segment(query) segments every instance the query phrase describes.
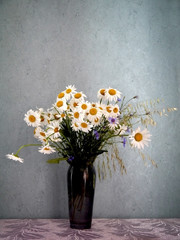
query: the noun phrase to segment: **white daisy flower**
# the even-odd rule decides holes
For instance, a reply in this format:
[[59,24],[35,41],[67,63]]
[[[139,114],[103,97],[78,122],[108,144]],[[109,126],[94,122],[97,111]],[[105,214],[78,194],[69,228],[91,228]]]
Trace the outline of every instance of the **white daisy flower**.
[[98,126],[101,122],[101,118],[97,118],[99,117],[96,118],[92,120],[94,121],[90,122],[94,125],[92,126]]
[[103,99],[101,100],[105,99],[105,97],[106,89],[99,89],[98,93],[97,94],[98,99],[101,99],[99,100]]
[[86,101],[87,102],[80,102],[77,107],[79,111],[86,113],[89,109],[90,107],[90,103]]
[[119,108],[120,107],[116,104],[112,106],[112,116],[116,116],[116,117],[120,115]]
[[65,91],[61,92],[60,92],[57,97],[57,101],[61,100],[65,100]]
[[45,154],[50,154],[56,151],[54,150],[56,149],[52,148],[49,144],[46,145],[39,148],[39,152]]
[[60,136],[59,129],[60,131],[59,121],[55,121],[53,122],[49,125],[48,126],[47,135],[51,137],[52,136],[54,138],[58,138]]
[[72,115],[73,120],[79,121],[77,120],[82,121],[83,121],[84,115],[84,113],[76,110],[75,110],[71,113]]
[[55,142],[62,142],[62,140],[58,137],[59,138],[54,138],[53,135],[50,139],[50,141]]
[[109,101],[115,101],[116,102],[121,96],[121,92],[120,92],[117,90],[112,88],[108,88],[107,90],[106,88],[105,95],[105,99]]
[[94,119],[99,118],[102,116],[102,112],[98,109],[100,108],[92,107],[90,107],[88,113],[87,118],[89,121],[93,121]]
[[18,156],[12,153],[13,154],[7,154],[6,157],[15,161],[18,161],[22,163],[24,162],[24,160]]
[[75,131],[79,131],[80,129],[79,125],[80,127],[80,123],[76,120],[74,119],[71,124],[73,130]]
[[46,138],[46,134],[44,130],[40,127],[36,127],[34,130],[34,137],[37,138],[41,139]]
[[123,124],[124,125],[118,125],[118,127],[115,131],[114,133],[117,135],[121,135],[120,136],[124,135],[128,128],[128,127]]
[[41,126],[45,126],[49,124],[50,113],[48,110],[46,113],[46,110],[45,112],[43,108],[39,108],[38,111],[38,112],[40,115],[40,124]]
[[48,144],[48,139],[46,138],[40,138],[38,139],[43,145],[44,146]]
[[73,111],[78,108],[78,107],[80,103],[80,101],[79,103],[76,99],[72,98],[69,103],[69,106],[72,111]]
[[61,114],[62,113],[58,112],[58,108],[53,107],[51,111],[48,112],[48,124],[51,124],[52,121],[59,121],[61,118]]
[[62,112],[67,110],[67,105],[65,101],[63,100],[59,100],[55,103],[54,107],[55,106],[59,112]]
[[133,131],[132,135],[129,136],[129,138],[131,141],[131,143],[133,147],[137,147],[138,149],[142,149],[140,148],[144,149],[144,145],[148,146],[148,142],[151,141],[150,138],[151,135],[150,135],[148,130],[146,129],[145,129],[141,131],[139,126],[135,131]]
[[124,125],[120,125],[120,135],[126,134],[124,133],[127,131],[128,127],[127,126],[123,124]]
[[91,129],[93,126],[87,122],[83,121],[81,122],[79,122],[79,129],[83,131],[84,132],[88,133]]
[[27,124],[28,125],[33,127],[37,127],[40,126],[41,121],[40,116],[40,114],[36,111],[34,111],[30,109],[25,115],[25,118],[24,119]]
[[71,95],[76,93],[76,88],[74,86],[70,85],[68,87],[67,85],[65,92],[64,90],[65,94],[65,98],[68,100],[73,96]]
[[81,92],[76,92],[78,93],[73,94],[73,97],[77,102],[84,101],[84,98],[87,96]]
[[113,105],[109,104],[111,105],[105,105],[105,108],[103,112],[104,115],[107,119],[112,116]]

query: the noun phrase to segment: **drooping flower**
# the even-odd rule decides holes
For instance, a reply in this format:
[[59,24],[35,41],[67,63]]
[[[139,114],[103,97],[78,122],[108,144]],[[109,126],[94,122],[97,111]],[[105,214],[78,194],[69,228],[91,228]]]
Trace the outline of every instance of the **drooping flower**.
[[13,154],[7,154],[6,157],[15,161],[18,161],[22,163],[24,162],[24,160],[18,156],[12,153]]
[[25,118],[24,119],[27,124],[28,125],[33,127],[37,127],[40,126],[41,120],[40,115],[37,111],[33,111],[31,108],[25,115]]
[[145,129],[141,131],[140,127],[139,127],[134,131],[133,131],[132,135],[129,136],[129,138],[131,141],[131,143],[133,147],[137,147],[138,149],[142,149],[140,148],[144,149],[144,145],[148,146],[148,142],[151,141],[150,138],[151,135],[150,135],[148,130],[146,129]]
[[56,151],[54,150],[56,149],[52,148],[49,144],[46,145],[39,148],[39,152],[45,154],[50,154]]

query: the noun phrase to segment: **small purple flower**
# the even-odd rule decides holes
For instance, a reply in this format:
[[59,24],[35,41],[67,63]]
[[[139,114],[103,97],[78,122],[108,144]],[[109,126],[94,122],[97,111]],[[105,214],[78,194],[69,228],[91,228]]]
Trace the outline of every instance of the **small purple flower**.
[[67,161],[70,163],[74,160],[74,156],[70,156]]
[[94,130],[94,133],[96,140],[99,140],[100,136],[97,130]]
[[111,124],[117,124],[118,123],[118,119],[117,118],[109,117],[108,120],[110,123]]
[[117,101],[120,102],[121,100],[121,98],[117,98]]
[[130,130],[128,127],[126,131],[127,132],[128,132],[129,134]]
[[123,147],[125,147],[126,143],[127,140],[125,139],[127,138],[123,138]]

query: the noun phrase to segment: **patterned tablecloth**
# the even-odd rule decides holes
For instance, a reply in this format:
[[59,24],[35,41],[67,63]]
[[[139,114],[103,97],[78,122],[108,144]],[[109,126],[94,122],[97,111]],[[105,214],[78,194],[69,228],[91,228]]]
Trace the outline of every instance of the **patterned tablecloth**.
[[77,230],[69,228],[69,221],[66,219],[0,219],[0,239],[9,240],[26,240],[41,239],[54,240],[58,239],[63,240],[92,240],[96,239],[111,240],[121,239],[122,240],[153,240],[157,239],[168,240],[180,240],[180,219],[93,219],[92,224],[92,228],[88,230]]

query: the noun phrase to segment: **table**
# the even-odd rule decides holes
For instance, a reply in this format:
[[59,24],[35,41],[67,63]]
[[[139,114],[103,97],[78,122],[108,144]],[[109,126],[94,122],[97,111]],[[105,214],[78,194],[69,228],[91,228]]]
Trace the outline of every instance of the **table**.
[[58,240],[56,239],[65,240],[92,240],[96,239],[111,240],[115,240],[119,239],[124,240],[154,240],[158,239],[167,240],[180,240],[180,219],[93,219],[92,224],[92,229],[82,230],[71,229],[69,226],[69,219],[0,219],[0,239],[7,240],[32,240],[37,239]]

